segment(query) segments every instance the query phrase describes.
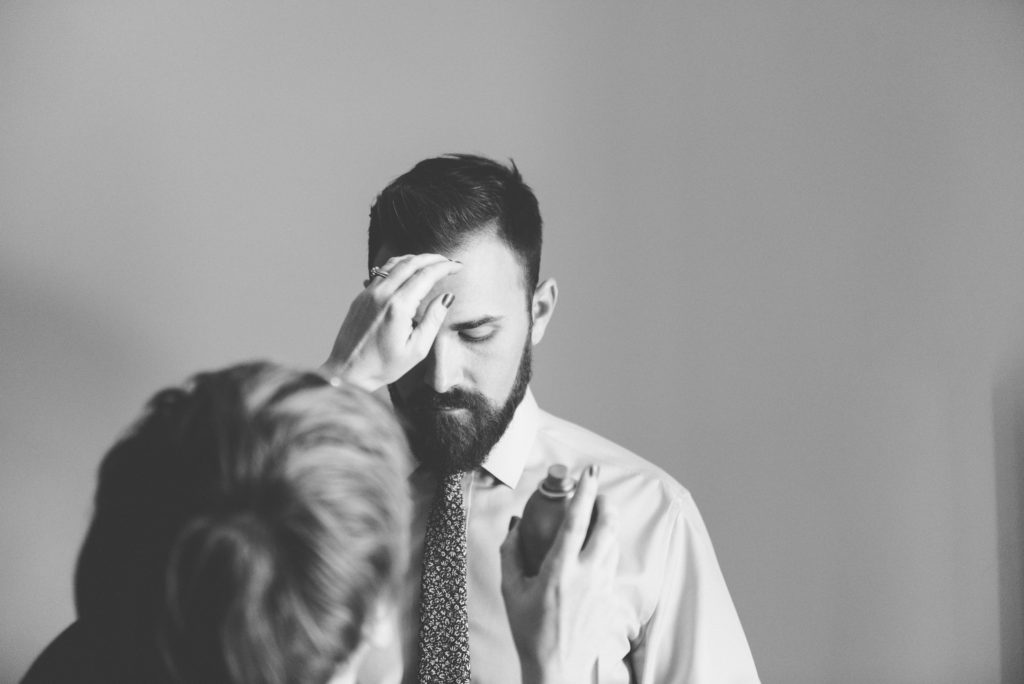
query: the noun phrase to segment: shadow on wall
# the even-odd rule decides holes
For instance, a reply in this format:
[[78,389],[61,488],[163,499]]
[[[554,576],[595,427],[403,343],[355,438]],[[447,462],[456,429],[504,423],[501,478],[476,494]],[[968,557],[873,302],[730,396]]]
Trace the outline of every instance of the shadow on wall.
[[993,399],[994,440],[999,557],[999,584],[1002,684],[1017,684],[1024,681],[1024,359],[1021,359],[994,384]]

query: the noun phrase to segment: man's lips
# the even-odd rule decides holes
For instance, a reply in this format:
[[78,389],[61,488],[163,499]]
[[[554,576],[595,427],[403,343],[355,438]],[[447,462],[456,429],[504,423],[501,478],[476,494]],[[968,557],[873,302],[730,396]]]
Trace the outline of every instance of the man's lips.
[[461,405],[454,405],[430,402],[426,402],[411,406],[413,409],[423,412],[441,412],[461,410],[469,410],[468,407]]

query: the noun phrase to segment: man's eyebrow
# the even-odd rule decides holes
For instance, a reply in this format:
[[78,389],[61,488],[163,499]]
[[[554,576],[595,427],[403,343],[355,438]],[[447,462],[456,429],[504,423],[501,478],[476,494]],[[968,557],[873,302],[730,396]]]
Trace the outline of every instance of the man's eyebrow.
[[470,330],[475,328],[500,322],[502,318],[501,316],[488,315],[477,319],[456,323],[449,326],[451,330],[458,331]]

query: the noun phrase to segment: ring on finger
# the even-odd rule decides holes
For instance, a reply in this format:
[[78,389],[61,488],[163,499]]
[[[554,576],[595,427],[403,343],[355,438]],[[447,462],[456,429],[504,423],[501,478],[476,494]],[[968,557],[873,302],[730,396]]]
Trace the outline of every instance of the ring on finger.
[[371,268],[369,273],[371,280],[378,277],[385,279],[389,276],[388,272],[376,266]]

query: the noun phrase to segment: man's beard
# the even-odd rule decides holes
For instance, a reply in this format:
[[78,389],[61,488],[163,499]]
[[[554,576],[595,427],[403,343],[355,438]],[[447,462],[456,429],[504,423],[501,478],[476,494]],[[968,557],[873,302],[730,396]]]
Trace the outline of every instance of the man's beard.
[[[532,373],[532,347],[528,335],[514,383],[503,406],[495,407],[481,394],[456,387],[444,393],[438,393],[425,385],[403,400],[398,394],[393,384],[388,387],[394,406],[409,424],[409,440],[414,454],[422,464],[442,474],[471,471],[483,463],[493,447],[505,432],[525,394]],[[466,408],[463,420],[442,409]]]

